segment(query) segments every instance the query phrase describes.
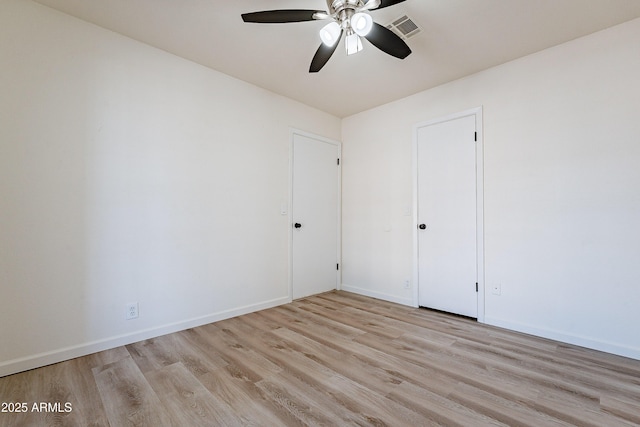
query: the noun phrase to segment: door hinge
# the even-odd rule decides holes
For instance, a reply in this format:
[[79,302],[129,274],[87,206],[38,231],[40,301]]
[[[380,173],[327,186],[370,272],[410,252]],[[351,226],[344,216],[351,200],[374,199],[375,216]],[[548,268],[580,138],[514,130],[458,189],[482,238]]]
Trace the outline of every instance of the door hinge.
[[340,164],[340,160],[338,157],[337,162],[338,167]]
[[477,132],[474,132],[474,141],[478,142],[477,141]]
[[339,264],[336,264],[336,269],[339,270]]
[[478,292],[478,283],[477,281],[475,285],[476,289],[476,292]]

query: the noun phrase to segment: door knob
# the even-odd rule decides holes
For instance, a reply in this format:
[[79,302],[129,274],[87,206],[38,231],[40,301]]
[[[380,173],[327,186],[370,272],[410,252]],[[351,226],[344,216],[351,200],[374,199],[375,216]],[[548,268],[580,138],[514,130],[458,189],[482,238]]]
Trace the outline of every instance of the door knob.
[[303,226],[299,223],[295,223],[294,226],[297,230],[298,229],[302,227]]
[[421,224],[417,227],[421,230],[425,230],[427,228],[426,225],[427,224]]

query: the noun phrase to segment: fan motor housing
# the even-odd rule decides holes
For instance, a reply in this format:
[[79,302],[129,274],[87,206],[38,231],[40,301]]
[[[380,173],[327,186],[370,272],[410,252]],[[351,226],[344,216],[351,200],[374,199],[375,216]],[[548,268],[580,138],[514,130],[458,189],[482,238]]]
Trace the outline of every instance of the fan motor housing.
[[343,29],[347,29],[352,16],[356,13],[356,8],[363,6],[362,0],[327,0],[327,5],[329,10],[329,14],[340,24]]
[[341,11],[342,12],[346,10],[349,10],[353,13],[358,6],[362,6],[362,0],[327,0],[327,6],[331,15],[341,15]]

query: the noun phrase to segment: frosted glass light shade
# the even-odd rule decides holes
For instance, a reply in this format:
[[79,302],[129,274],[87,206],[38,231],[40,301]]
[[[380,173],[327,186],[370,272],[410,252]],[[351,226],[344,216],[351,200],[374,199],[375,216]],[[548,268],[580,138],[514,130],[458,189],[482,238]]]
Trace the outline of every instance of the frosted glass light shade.
[[353,33],[347,36],[345,40],[346,51],[347,55],[351,55],[357,53],[363,49],[362,43],[358,34]]
[[369,34],[373,26],[373,21],[370,15],[363,13],[357,13],[352,16],[351,21],[351,27],[357,35],[364,37]]
[[340,37],[341,33],[341,28],[336,21],[330,23],[323,27],[320,31],[320,38],[324,44],[330,47],[335,45],[338,41]]

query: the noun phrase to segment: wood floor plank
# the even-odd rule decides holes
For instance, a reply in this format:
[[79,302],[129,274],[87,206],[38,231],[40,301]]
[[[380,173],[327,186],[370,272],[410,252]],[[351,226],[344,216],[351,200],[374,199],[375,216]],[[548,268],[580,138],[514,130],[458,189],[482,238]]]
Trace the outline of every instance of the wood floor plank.
[[210,339],[218,343],[216,347],[220,355],[226,360],[228,364],[226,368],[237,375],[248,376],[254,383],[266,377],[279,374],[282,370],[282,368],[265,357],[248,345],[240,338],[227,328],[225,321],[217,325],[210,324],[199,328],[197,332],[201,332]]
[[509,395],[494,393],[484,389],[480,386],[475,386],[463,382],[457,384],[456,390],[447,397],[451,400],[457,402],[466,407],[510,426],[534,427],[543,426],[569,426],[570,424],[547,413],[538,411],[535,407],[535,403],[527,399],[509,398]]
[[640,400],[633,400],[626,397],[621,398],[608,396],[601,396],[600,402],[600,406],[604,411],[617,416],[632,423],[640,425]]
[[300,333],[285,328],[272,332],[277,336],[286,340],[288,346],[299,353],[304,355],[338,375],[357,381],[371,389],[381,392],[388,392],[403,381],[402,377],[392,370],[386,369],[378,365],[367,364],[349,354],[342,353],[324,346],[320,343],[306,336],[301,335]]
[[[326,293],[318,296],[320,299],[329,301],[335,304],[337,301],[345,306],[345,311],[349,312],[366,319],[376,319],[389,325],[402,329],[403,333],[412,332],[419,335],[431,334],[435,331],[430,327],[425,327],[425,323],[423,319],[416,318],[412,319],[411,313],[414,309],[404,306],[398,304],[386,303],[390,305],[382,305],[367,303],[367,300],[355,300],[351,298],[346,298],[337,293]],[[439,336],[444,337],[451,338],[448,334],[439,333]],[[434,338],[439,337],[436,331]]]
[[121,360],[130,358],[130,354],[124,346],[120,346],[115,348],[103,351],[86,356],[81,358],[88,368],[92,369],[96,367],[102,366],[117,362]]
[[388,398],[387,394],[379,393],[365,386],[358,382],[344,376],[338,375],[327,385],[336,395],[336,397],[342,401],[349,401],[348,406],[352,412],[358,415],[363,421],[365,425],[410,426],[433,424],[428,422],[430,420],[409,406],[404,406],[393,400]]
[[63,365],[67,366],[67,376],[66,378],[67,386],[72,393],[69,397],[68,403],[72,405],[73,422],[77,425],[84,425],[90,427],[100,427],[109,425],[107,414],[101,399],[87,399],[82,396],[99,396],[99,391],[92,372],[92,366],[89,358],[76,358]]
[[175,347],[168,341],[172,341],[172,336],[163,336],[129,344],[126,348],[138,367],[142,373],[145,373],[161,369],[164,367],[172,365],[178,362],[180,358],[176,351]]
[[[273,332],[281,336],[291,336],[298,335],[317,343],[313,347],[316,351],[315,355],[317,359],[325,358],[331,354],[336,354],[341,360],[339,367],[332,368],[346,377],[352,376],[357,377],[360,383],[376,389],[380,388],[389,392],[391,384],[397,384],[402,381],[409,381],[425,387],[439,387],[438,391],[447,394],[451,389],[451,379],[434,370],[409,363],[407,361],[385,352],[356,342],[347,338],[335,336],[328,341],[325,337],[323,328],[306,326],[302,327],[294,327],[282,328]],[[304,340],[296,340],[301,345],[308,345]],[[282,320],[287,322],[287,317]],[[357,368],[351,368],[355,364]]]
[[475,368],[476,376],[485,377],[485,372],[491,376],[491,380],[487,380],[487,384],[493,384],[504,389],[510,384],[519,385],[526,383],[531,385],[526,389],[536,394],[540,389],[567,390],[573,394],[590,395],[588,388],[582,386],[579,381],[569,382],[565,381],[566,376],[560,375],[555,368],[548,368],[546,373],[539,363],[528,361],[526,357],[517,358],[501,352],[488,351],[484,353],[476,344],[461,352],[459,342],[451,346],[435,348],[428,342],[424,343],[421,338],[409,334],[401,339],[396,340],[397,343],[402,343],[412,348],[420,348],[428,351],[433,360],[444,360],[447,365],[458,366],[466,372],[467,378],[473,378],[471,367]]
[[221,343],[212,339],[205,333],[204,328],[191,328],[178,333],[184,341],[184,345],[191,348],[193,351],[206,358],[209,364],[218,367],[215,369],[229,365],[219,350],[221,346]]
[[541,395],[536,403],[535,408],[546,413],[550,414],[559,419],[563,420],[572,425],[578,425],[588,427],[600,427],[604,426],[611,427],[627,427],[636,426],[638,425],[623,418],[617,417],[614,418],[605,412],[598,409],[593,409],[585,405],[580,405],[575,402],[568,399],[561,399],[556,396]]
[[326,307],[327,303],[320,299],[311,303],[304,304],[300,302],[293,302],[300,308],[339,322],[341,321],[369,333],[379,335],[386,338],[396,338],[402,335],[404,331],[400,329],[384,323],[373,318],[364,318],[356,314],[347,312],[346,310],[339,311]]
[[226,369],[220,368],[214,372],[208,373],[198,378],[201,383],[213,394],[228,404],[234,410],[243,426],[298,426],[302,423],[288,411],[284,410],[266,395],[254,382],[235,377]]
[[101,398],[111,426],[178,426],[168,415],[158,397],[132,358],[127,358],[114,363],[94,368],[93,371]]
[[[293,304],[277,307],[272,310],[267,310],[255,314],[262,319],[266,318],[279,323],[282,327],[282,317],[288,318],[287,327],[297,326],[298,327],[311,324],[322,328],[328,339],[334,336],[340,337],[351,338],[361,335],[368,332],[364,330],[353,326],[344,322],[344,319],[340,320],[335,320],[301,308],[301,304]],[[318,322],[320,316],[323,322]]]
[[0,413],[0,427],[45,425],[64,426],[157,426],[188,425],[303,426],[307,425],[436,426],[640,426],[640,361],[484,325],[469,319],[429,310],[417,309],[350,293],[337,291],[299,299],[292,303],[6,377],[0,379],[0,401],[62,403],[68,401],[74,406],[71,413]]
[[460,354],[471,354],[483,360],[491,360],[503,365],[517,366],[550,378],[562,377],[587,388],[603,391],[625,393],[640,387],[640,377],[631,376],[605,370],[607,374],[606,381],[602,381],[600,376],[593,374],[603,371],[601,367],[586,366],[582,364],[572,363],[557,357],[545,358],[537,354],[526,354],[502,347],[490,346],[458,340],[452,348],[454,350],[463,350]]
[[30,412],[32,402],[39,400],[37,396],[44,391],[36,387],[37,382],[36,377],[43,374],[42,369],[24,372],[0,378],[0,402],[11,404],[27,404],[27,409],[20,408],[19,410],[15,411],[15,405],[11,408],[5,408],[8,412],[0,412],[0,426],[5,427],[38,425],[39,420],[42,425],[42,417],[38,414],[35,415]]
[[565,343],[557,343],[558,354],[568,358],[568,360],[578,360],[587,365],[604,367],[609,371],[617,372],[632,376],[636,378],[640,378],[640,367],[636,360],[616,355],[589,349]]
[[85,365],[83,359],[74,359],[67,363],[51,365],[45,370],[34,370],[11,376],[4,386],[12,389],[7,393],[0,391],[0,398],[2,402],[24,402],[28,404],[28,412],[20,414],[13,414],[11,422],[4,424],[10,419],[4,414],[0,414],[0,425],[18,425],[33,426],[37,425],[60,426],[75,426],[79,425],[96,426],[109,426],[106,415],[100,400],[86,400],[79,398],[89,393],[97,396],[98,391],[89,368]]
[[[500,379],[496,382],[496,378],[492,378],[490,373],[487,372],[478,378],[473,378],[475,377],[468,372],[468,366],[460,366],[460,372],[464,373],[464,380],[470,383],[479,385],[488,380],[493,380],[492,389],[496,391],[498,395],[504,396],[516,399],[533,399],[539,392],[536,387],[522,387],[521,383],[518,382],[517,378],[511,380],[506,377]],[[442,360],[446,365],[452,361],[447,358]],[[554,383],[553,387],[567,387],[561,384]],[[572,393],[577,393],[576,385],[573,385]],[[380,346],[381,351],[385,345],[380,343],[381,347]],[[379,343],[377,337],[375,340],[378,345]],[[455,374],[451,376],[455,378]],[[548,417],[548,414],[543,415]]]
[[277,321],[286,324],[286,328],[300,333],[306,336],[310,337],[328,347],[340,351],[345,351],[344,344],[349,345],[354,338],[366,334],[366,332],[358,329],[355,329],[359,332],[348,335],[344,335],[335,330],[334,326],[330,322],[337,323],[330,319],[324,320],[320,323],[319,319],[324,319],[323,315],[300,310],[302,320],[300,320],[297,309],[279,310],[280,306],[272,310],[268,310],[258,313],[259,316],[268,320]]
[[393,355],[406,363],[410,363],[428,369],[433,369],[457,382],[463,382],[488,389],[497,394],[503,394],[521,399],[529,399],[538,394],[536,389],[532,391],[528,388],[513,387],[512,391],[508,386],[509,378],[496,377],[494,373],[487,370],[485,366],[452,359],[446,355],[436,351],[428,353],[394,341],[382,342],[375,336],[365,335],[356,339],[358,342]]
[[149,372],[145,376],[175,425],[192,427],[218,425],[240,425],[241,419],[224,400],[213,394],[180,362]]
[[[273,361],[281,366],[291,382],[287,389],[298,386],[311,399],[317,402],[323,402],[325,407],[331,408],[331,416],[338,415],[343,422],[358,424],[366,424],[374,420],[382,424],[392,425],[394,418],[388,411],[381,413],[380,406],[393,407],[394,403],[385,399],[384,394],[400,382],[396,379],[389,380],[390,375],[385,372],[384,377],[379,383],[379,388],[383,393],[372,392],[368,395],[361,390],[370,390],[370,386],[358,388],[357,381],[352,381],[337,372],[345,372],[339,360],[327,362],[327,358],[321,353],[328,351],[305,337],[295,333],[288,334],[285,327],[265,333],[258,334],[259,339],[252,342],[257,350],[268,352]],[[356,374],[357,380],[377,378],[374,370],[351,366],[358,371]],[[241,320],[235,319],[226,323],[228,328],[239,332],[243,329]],[[283,335],[289,339],[280,339]],[[404,411],[398,411],[396,416]]]
[[301,425],[319,426],[322,425],[328,426],[339,425],[340,421],[332,412],[332,407],[328,408],[320,404],[310,395],[314,395],[313,391],[306,389],[302,390],[296,386],[291,378],[281,377],[274,377],[260,381],[257,385],[271,400],[298,420]]
[[189,344],[188,335],[182,332],[171,334],[139,342],[125,346],[142,372],[146,374],[148,372],[172,365],[179,362],[191,371],[193,375],[198,376],[215,370],[218,368],[227,364],[223,359],[207,352],[200,350],[196,347]]
[[415,412],[421,414],[424,420],[428,420],[434,423],[449,426],[457,426],[461,427],[468,426],[480,427],[485,426],[504,426],[508,425],[485,415],[475,411],[449,398],[430,391],[422,387],[417,386],[409,382],[404,382],[388,394],[389,398],[401,405],[410,408]]

